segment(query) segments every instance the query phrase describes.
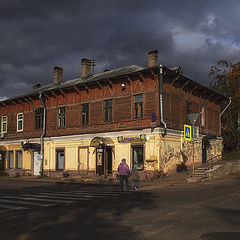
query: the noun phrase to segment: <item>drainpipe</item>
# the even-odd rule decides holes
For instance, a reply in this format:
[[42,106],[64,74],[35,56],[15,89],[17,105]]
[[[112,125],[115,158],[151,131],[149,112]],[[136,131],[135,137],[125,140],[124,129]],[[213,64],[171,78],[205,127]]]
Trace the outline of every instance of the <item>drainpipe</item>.
[[229,99],[229,103],[228,104],[220,114],[220,118],[222,115],[227,109],[230,105],[231,103],[231,96]]
[[160,121],[161,124],[164,128],[164,130],[162,134],[163,138],[167,133],[167,126],[163,119],[163,65],[159,65],[159,99]]
[[41,176],[43,173],[43,158],[44,148],[44,144],[43,139],[46,133],[46,107],[44,102],[42,98],[42,92],[39,93],[39,98],[42,105],[44,111],[43,114],[43,129],[41,137],[41,141],[40,139],[41,143]]

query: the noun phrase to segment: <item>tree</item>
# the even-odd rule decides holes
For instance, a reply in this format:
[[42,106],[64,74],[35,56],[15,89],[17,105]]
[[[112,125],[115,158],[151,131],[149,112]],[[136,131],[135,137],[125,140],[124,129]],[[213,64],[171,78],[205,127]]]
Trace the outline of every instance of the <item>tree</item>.
[[222,116],[222,132],[224,147],[224,151],[240,151],[240,62],[232,63],[226,60],[220,60],[216,66],[211,66],[211,69],[209,75],[212,79],[210,86],[213,90],[217,91],[228,97],[232,99],[232,103],[226,111]]

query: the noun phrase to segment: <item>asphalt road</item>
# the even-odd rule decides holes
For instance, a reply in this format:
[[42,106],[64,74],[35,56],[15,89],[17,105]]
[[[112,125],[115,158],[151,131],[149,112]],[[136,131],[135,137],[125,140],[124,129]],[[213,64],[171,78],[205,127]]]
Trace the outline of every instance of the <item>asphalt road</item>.
[[217,181],[198,184],[180,184],[169,186],[160,186],[156,185],[134,192],[119,192],[118,186],[79,184],[61,184],[11,180],[0,178],[0,240],[15,240],[82,239],[141,240],[176,240],[240,240],[240,175],[234,175]]

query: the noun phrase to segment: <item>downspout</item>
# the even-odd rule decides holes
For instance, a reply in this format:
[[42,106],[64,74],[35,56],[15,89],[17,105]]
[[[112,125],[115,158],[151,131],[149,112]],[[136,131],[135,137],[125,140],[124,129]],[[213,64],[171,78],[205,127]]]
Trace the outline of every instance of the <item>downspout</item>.
[[167,133],[167,126],[163,119],[163,65],[159,65],[159,99],[160,121],[161,124],[164,128],[164,130],[162,134],[163,138]]
[[42,92],[39,93],[39,98],[42,105],[44,111],[43,114],[43,130],[42,132],[40,141],[41,145],[41,154],[40,152],[41,156],[41,176],[43,173],[43,158],[44,148],[44,144],[43,139],[46,133],[46,107],[44,102],[42,98]]
[[229,103],[227,105],[220,114],[220,120],[219,118],[220,123],[219,125],[220,131],[220,135],[221,133],[221,118],[223,114],[227,109],[230,105],[232,100],[230,96],[229,101]]
[[231,101],[231,96],[229,99],[229,103],[228,104],[220,114],[220,118],[222,115],[227,109],[230,105],[232,100]]

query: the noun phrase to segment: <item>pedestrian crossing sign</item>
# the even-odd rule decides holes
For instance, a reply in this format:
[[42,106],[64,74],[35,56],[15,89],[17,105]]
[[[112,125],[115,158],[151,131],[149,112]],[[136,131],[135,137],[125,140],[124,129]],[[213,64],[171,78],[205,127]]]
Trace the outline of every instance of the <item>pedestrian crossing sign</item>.
[[191,137],[192,135],[191,131],[192,129],[191,125],[185,125],[184,123],[184,139],[188,141],[191,141]]

